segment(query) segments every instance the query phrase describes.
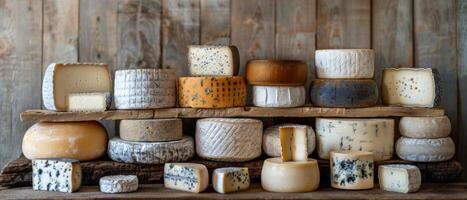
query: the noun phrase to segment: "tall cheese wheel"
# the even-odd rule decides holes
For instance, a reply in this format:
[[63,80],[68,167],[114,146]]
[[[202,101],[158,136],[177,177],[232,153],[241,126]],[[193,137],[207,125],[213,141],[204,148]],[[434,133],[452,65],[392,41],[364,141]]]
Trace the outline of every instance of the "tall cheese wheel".
[[261,184],[263,188],[268,191],[275,192],[310,192],[315,190],[318,188],[320,180],[320,175],[317,161],[313,159],[308,159],[308,161],[298,161],[284,162],[279,158],[269,158],[264,161],[261,174]]
[[370,189],[374,187],[374,168],[373,153],[369,152],[359,151],[332,151],[331,154],[331,158],[330,162],[331,168],[331,186],[335,188],[353,190]]
[[196,152],[199,157],[211,160],[233,162],[240,162],[255,159],[261,155],[262,123],[260,120],[250,119],[217,118],[199,119],[196,124],[196,132],[195,136],[196,144]]
[[179,140],[183,138],[182,129],[182,119],[152,119],[130,120],[121,120],[119,127],[121,131],[119,131],[121,139],[129,141],[157,142],[158,141],[168,141]]
[[179,103],[181,107],[206,108],[216,108],[237,107],[246,106],[246,97],[247,93],[244,78],[240,76],[235,76],[231,77],[179,77]]
[[27,130],[24,136],[22,146],[23,153],[28,159],[51,158],[66,158],[75,159],[81,161],[86,161],[96,159],[104,155],[106,150],[108,137],[105,128],[100,123],[93,121],[87,122],[46,122],[36,123]]
[[374,67],[375,55],[373,49],[328,49],[324,50],[317,50],[315,53],[315,58],[316,74],[318,78],[328,78],[333,79],[344,78],[373,78],[374,74]]
[[396,152],[399,157],[404,160],[419,162],[434,162],[445,161],[449,160],[453,158],[455,154],[455,145],[452,139],[449,137],[434,139],[418,139],[414,138],[400,137],[396,144]]
[[[264,131],[263,138],[263,144],[262,146],[264,151],[268,156],[275,157],[280,157],[281,155],[281,145],[280,140],[279,129],[282,127],[298,126],[302,126],[304,125],[294,124],[282,124],[278,125],[267,127]],[[315,133],[312,128],[311,126],[306,126],[307,128],[307,146],[308,154],[310,155],[314,151],[316,144],[316,140]]]
[[315,79],[312,83],[310,91],[311,102],[316,106],[321,107],[340,107],[347,108],[370,107],[376,105],[378,100],[378,89],[375,81],[370,79]]
[[401,135],[407,137],[411,138],[430,139],[448,137],[451,131],[451,124],[449,118],[446,116],[441,116],[437,117],[402,117],[399,123],[399,128]]
[[114,95],[115,107],[118,109],[139,109],[162,108],[175,107],[176,97],[176,69],[130,69],[128,70],[119,70],[115,72],[115,84]]
[[251,60],[247,62],[246,71],[246,77],[248,84],[254,85],[271,86],[303,86],[306,82],[307,78],[308,68],[305,62],[297,60]]
[[305,105],[306,94],[304,86],[253,86],[253,105],[260,107],[296,107]]

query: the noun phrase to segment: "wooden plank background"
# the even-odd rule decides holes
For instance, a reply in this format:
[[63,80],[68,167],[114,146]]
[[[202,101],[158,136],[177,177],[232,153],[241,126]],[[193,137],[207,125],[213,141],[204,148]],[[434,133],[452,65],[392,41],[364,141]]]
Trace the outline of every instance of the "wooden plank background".
[[[380,81],[382,68],[397,66],[410,67],[428,67],[438,69],[444,81],[442,87],[444,92],[442,104],[454,125],[452,135],[458,150],[457,158],[467,167],[467,135],[467,71],[467,0],[181,0],[36,0],[0,0],[0,145],[0,166],[19,155],[22,137],[25,131],[31,124],[19,122],[19,113],[25,109],[41,109],[41,75],[50,62],[108,62],[112,70],[134,68],[176,68],[179,76],[187,75],[186,46],[190,44],[234,44],[240,49],[241,65],[240,73],[244,75],[244,66],[247,60],[264,58],[301,59],[308,63],[310,81],[314,74],[314,53],[315,49],[338,48],[374,48],[376,53],[376,63],[375,80]],[[115,133],[115,122],[104,122],[111,135]]]

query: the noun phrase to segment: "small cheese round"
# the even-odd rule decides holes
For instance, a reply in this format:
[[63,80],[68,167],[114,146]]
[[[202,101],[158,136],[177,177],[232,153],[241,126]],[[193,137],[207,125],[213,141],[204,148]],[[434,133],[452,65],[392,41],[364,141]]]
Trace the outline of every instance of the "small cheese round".
[[330,165],[331,163],[331,186],[335,188],[342,189],[355,190],[370,189],[374,187],[374,168],[373,153],[369,152],[359,151],[332,151],[331,154]]
[[30,127],[26,132],[23,139],[22,148],[23,153],[27,159],[50,158],[66,158],[75,159],[81,161],[87,161],[99,158],[105,154],[108,138],[106,130],[99,122],[93,121],[88,121],[84,122],[43,122],[37,123]]
[[[263,139],[263,149],[265,153],[269,156],[274,157],[280,157],[281,155],[281,146],[279,134],[279,130],[281,127],[292,126],[302,126],[304,125],[294,124],[281,124],[279,125],[271,126],[267,128],[264,130]],[[315,146],[316,141],[315,134],[311,126],[306,126],[307,128],[307,148],[309,156],[314,151],[316,144]]]
[[371,79],[315,79],[312,83],[310,91],[310,95],[311,101],[314,106],[323,107],[336,107],[349,108],[370,107],[376,105],[378,100],[378,89],[377,85],[375,81]]
[[315,58],[316,74],[318,78],[327,78],[331,79],[346,78],[367,78],[371,79],[374,75],[374,68],[375,54],[372,49],[327,49],[323,50],[315,50]]
[[302,86],[306,83],[308,70],[308,66],[305,62],[297,60],[249,60],[246,66],[246,77],[248,84],[254,85],[271,86]]
[[297,107],[305,105],[306,94],[304,86],[253,86],[253,105],[260,107]]
[[168,141],[179,140],[183,138],[182,129],[182,119],[172,118],[174,119],[152,119],[130,120],[121,120],[119,127],[119,131],[121,139],[129,141],[142,141],[147,142]]
[[453,158],[455,154],[455,145],[452,139],[449,137],[434,139],[418,139],[414,138],[400,137],[396,144],[396,152],[399,157],[404,160],[419,162],[434,162],[445,161],[449,160]]
[[106,193],[126,193],[133,192],[137,190],[138,190],[138,180],[137,176],[133,175],[113,175],[111,176],[107,176],[100,178],[99,182],[100,190],[101,192]]
[[279,158],[269,158],[264,161],[262,169],[261,176],[261,184],[263,188],[268,191],[275,192],[310,192],[315,190],[318,188],[320,180],[320,175],[317,161],[313,159],[308,159],[308,161],[294,161],[284,162]]
[[380,165],[378,169],[378,178],[380,187],[382,190],[395,192],[406,193],[414,192],[418,191],[420,187],[422,182],[421,173],[418,167],[414,165],[400,164],[391,164],[387,165]]
[[402,117],[399,123],[399,128],[401,135],[407,137],[411,138],[430,139],[448,137],[451,131],[451,124],[449,118],[446,116],[441,116],[437,117]]

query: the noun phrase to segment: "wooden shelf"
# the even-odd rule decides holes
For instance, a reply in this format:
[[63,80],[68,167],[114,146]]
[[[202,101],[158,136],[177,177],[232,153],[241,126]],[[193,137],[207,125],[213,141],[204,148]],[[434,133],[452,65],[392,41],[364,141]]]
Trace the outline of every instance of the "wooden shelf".
[[223,108],[211,109],[181,108],[154,109],[152,110],[111,110],[103,112],[59,112],[44,110],[28,110],[21,113],[21,121],[48,121],[52,122],[67,121],[111,120],[134,119],[169,118],[196,118],[219,117],[391,117],[414,116],[440,116],[444,115],[444,110],[440,108],[422,108],[400,107],[388,107],[382,106],[380,107],[358,108],[332,108],[310,107],[286,108],[272,108],[250,107]]

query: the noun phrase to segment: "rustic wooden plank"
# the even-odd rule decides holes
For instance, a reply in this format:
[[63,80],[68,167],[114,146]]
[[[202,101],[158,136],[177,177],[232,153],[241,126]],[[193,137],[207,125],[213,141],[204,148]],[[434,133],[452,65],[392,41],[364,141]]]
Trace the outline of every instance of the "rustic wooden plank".
[[[458,131],[459,135],[459,139],[457,148],[458,156],[459,161],[464,165],[462,166],[467,166],[467,152],[464,150],[467,149],[467,0],[458,0],[457,3],[458,22],[457,25],[457,34],[458,40],[457,44],[458,50],[458,81],[459,91],[458,95],[459,103],[459,111],[458,109],[459,116],[458,123],[459,127]],[[467,173],[462,174],[465,182],[467,179]]]
[[22,136],[31,123],[25,123],[20,121],[20,113],[26,109],[34,108],[41,109],[41,78],[42,36],[42,20],[43,12],[42,1],[35,0],[19,1],[0,0],[0,111],[1,115],[0,120],[0,168],[9,160],[16,158],[21,152]]
[[201,25],[200,30],[201,38],[200,43],[203,44],[226,45],[230,45],[230,0],[201,0],[200,9],[200,23]]
[[370,0],[318,0],[318,12],[317,16],[318,20],[317,45],[317,49],[355,48],[371,48],[371,4]]

